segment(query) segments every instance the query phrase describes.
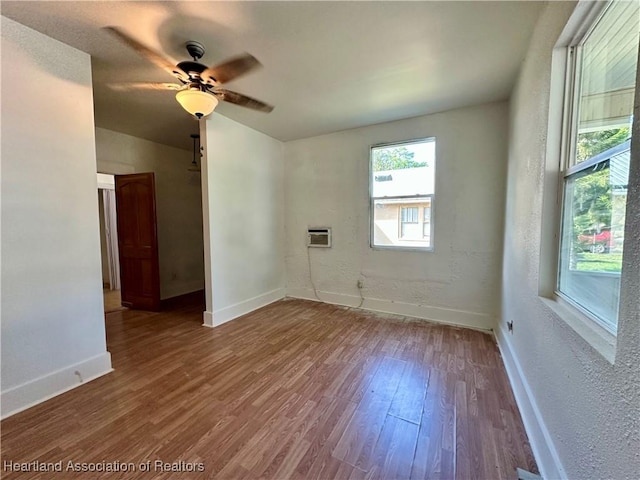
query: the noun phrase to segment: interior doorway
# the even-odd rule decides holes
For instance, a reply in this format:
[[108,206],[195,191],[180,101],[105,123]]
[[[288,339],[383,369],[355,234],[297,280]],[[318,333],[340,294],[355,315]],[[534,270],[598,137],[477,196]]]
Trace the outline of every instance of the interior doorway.
[[[119,274],[122,305],[133,309],[159,311],[161,307],[160,275],[156,212],[155,177],[154,172],[115,175],[115,202],[117,206],[117,238],[119,249]],[[105,208],[107,204],[105,195]]]
[[104,306],[105,313],[127,309],[121,303],[121,285],[117,227],[117,217],[115,199],[115,179],[114,175],[98,173],[98,192],[100,235],[101,254]]

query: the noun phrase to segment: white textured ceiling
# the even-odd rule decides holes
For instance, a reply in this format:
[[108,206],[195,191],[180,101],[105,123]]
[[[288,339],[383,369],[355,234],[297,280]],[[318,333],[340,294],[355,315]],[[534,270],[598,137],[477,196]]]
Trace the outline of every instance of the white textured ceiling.
[[198,130],[197,124],[176,102],[172,91],[116,92],[107,88],[104,83],[123,81],[172,81],[171,77],[101,29],[109,25],[120,27],[138,40],[178,62],[189,58],[183,44],[192,39],[203,43],[208,51],[201,61],[209,66],[245,51],[257,57],[265,67],[224,86],[275,105],[275,110],[268,115],[221,102],[216,112],[273,137],[285,141],[508,98],[535,23],[543,3],[526,1],[472,2],[407,2],[391,1],[369,2],[191,2],[65,1],[59,2],[1,1],[1,14],[92,55],[96,125],[174,146],[191,149],[190,134]]

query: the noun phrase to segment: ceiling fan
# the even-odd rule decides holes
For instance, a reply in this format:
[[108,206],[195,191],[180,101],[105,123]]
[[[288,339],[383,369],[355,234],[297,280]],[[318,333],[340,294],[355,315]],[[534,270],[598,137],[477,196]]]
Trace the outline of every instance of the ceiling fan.
[[205,48],[201,43],[194,41],[186,42],[186,49],[193,60],[183,61],[175,65],[165,57],[134,39],[117,27],[105,27],[106,30],[135,50],[144,57],[176,78],[181,83],[139,82],[108,84],[111,88],[122,91],[135,90],[168,90],[177,91],[176,99],[185,110],[199,119],[212,113],[220,100],[267,113],[271,112],[274,107],[263,102],[242,94],[221,87],[221,85],[241,76],[261,66],[260,62],[254,57],[247,53],[229,59],[212,67],[207,67],[197,61],[205,54]]

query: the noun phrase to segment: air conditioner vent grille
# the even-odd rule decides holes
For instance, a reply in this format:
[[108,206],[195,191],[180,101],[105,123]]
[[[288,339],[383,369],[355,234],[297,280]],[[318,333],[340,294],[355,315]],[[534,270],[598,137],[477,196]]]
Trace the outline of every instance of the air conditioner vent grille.
[[314,247],[331,248],[331,228],[315,227],[317,228],[309,228],[307,232],[307,247]]

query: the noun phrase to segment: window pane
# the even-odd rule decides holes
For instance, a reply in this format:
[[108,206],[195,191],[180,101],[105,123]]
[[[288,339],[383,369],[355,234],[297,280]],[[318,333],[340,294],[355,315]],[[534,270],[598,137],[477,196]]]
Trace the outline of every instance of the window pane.
[[432,201],[431,197],[418,197],[411,199],[401,199],[395,198],[374,200],[372,213],[373,221],[373,246],[390,246],[420,248],[429,248],[431,244],[430,236],[424,237],[419,212],[421,208],[430,208]]
[[372,197],[392,197],[434,194],[435,150],[435,140],[425,140],[420,142],[379,147],[375,147],[371,149],[372,175]]
[[629,158],[629,149],[624,154],[620,154],[584,173],[577,174],[567,179],[566,183],[559,284],[560,291],[596,316],[612,331],[616,331],[619,295],[620,277],[624,239],[624,230]]
[[580,82],[579,87],[577,138],[574,163],[580,163],[624,142],[630,138],[634,95],[640,25],[640,2],[613,2],[585,41],[581,48]]
[[[372,246],[423,248],[430,249],[432,245],[431,235],[430,212],[434,194],[435,180],[435,138],[375,147],[371,149],[370,179],[372,200],[371,219]],[[428,216],[429,224],[425,228],[424,223]],[[424,214],[425,210],[429,211],[428,215]]]
[[565,173],[565,190],[559,268],[558,291],[588,311],[612,332],[616,333],[622,258],[624,246],[624,228],[629,166],[631,129],[640,25],[640,2],[612,2],[576,51],[577,92],[573,100],[576,113],[572,148],[576,155],[568,160],[570,174]]

